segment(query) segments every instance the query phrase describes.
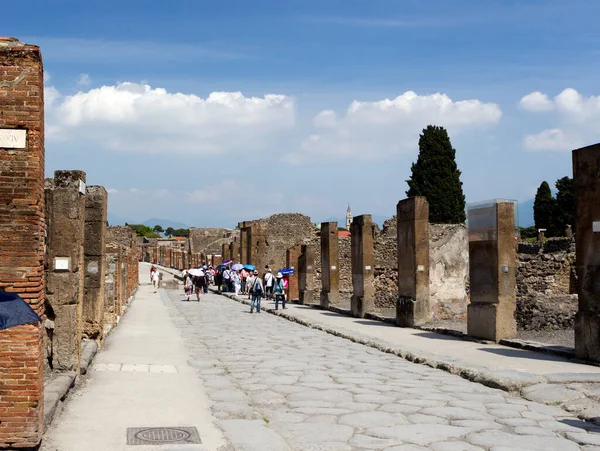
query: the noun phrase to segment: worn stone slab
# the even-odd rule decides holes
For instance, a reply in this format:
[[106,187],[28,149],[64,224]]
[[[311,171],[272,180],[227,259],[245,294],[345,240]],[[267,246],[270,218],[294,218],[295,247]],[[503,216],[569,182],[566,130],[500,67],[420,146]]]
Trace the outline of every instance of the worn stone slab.
[[417,424],[413,425],[406,425],[387,427],[379,427],[367,429],[366,434],[374,437],[392,439],[419,445],[427,445],[427,444],[446,440],[450,438],[456,438],[465,436],[472,430],[468,428],[446,425]]
[[470,443],[485,448],[506,447],[506,449],[520,449],[532,451],[546,451],[550,450],[573,451],[579,451],[579,446],[572,441],[557,437],[551,437],[511,434],[501,431],[487,431],[472,434],[468,436],[466,440]]
[[561,385],[545,384],[540,384],[533,386],[524,388],[522,391],[522,396],[529,400],[546,404],[561,404],[573,400],[586,397],[584,393],[575,390],[571,390]]
[[549,383],[556,384],[583,383],[600,383],[600,373],[553,373],[545,375],[545,376]]
[[291,451],[293,450],[279,434],[273,430],[267,427],[263,420],[221,420],[218,423],[229,439],[235,445],[236,449],[241,449],[245,451]]

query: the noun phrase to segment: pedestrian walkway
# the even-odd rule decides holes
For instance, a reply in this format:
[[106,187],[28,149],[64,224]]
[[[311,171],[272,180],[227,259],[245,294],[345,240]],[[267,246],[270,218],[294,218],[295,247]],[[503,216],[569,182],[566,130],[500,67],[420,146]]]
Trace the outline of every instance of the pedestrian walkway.
[[[191,451],[215,450],[226,444],[221,432],[214,424],[210,411],[210,403],[195,369],[188,364],[190,357],[180,330],[182,321],[172,322],[169,312],[173,307],[170,301],[164,302],[165,293],[155,294],[148,278],[149,265],[140,264],[140,286],[130,307],[118,326],[106,340],[83,384],[67,402],[64,410],[46,433],[41,450],[46,451],[110,451],[131,450],[132,446],[127,446],[127,429],[151,427],[196,427],[202,441],[202,445],[186,445],[184,449]],[[144,450],[175,450],[185,445],[170,445],[156,446],[143,446]]]

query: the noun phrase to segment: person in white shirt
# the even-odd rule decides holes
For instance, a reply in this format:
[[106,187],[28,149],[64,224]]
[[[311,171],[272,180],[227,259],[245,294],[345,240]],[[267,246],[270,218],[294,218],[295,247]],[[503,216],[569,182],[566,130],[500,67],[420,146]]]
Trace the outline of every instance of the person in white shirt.
[[270,268],[269,270],[268,268],[267,272],[264,277],[265,294],[265,298],[268,299],[272,299],[273,297],[273,293],[274,277]]
[[159,289],[160,274],[158,270],[155,270],[152,276],[152,281],[154,288],[154,293],[157,293],[158,287]]

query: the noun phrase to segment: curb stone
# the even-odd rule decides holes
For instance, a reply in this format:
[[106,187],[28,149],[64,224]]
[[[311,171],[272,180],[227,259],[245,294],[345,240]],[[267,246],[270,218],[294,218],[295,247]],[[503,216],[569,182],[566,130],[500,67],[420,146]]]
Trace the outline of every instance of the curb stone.
[[[413,363],[421,364],[448,372],[470,381],[494,388],[499,389],[529,400],[534,401],[525,396],[523,392],[525,388],[543,384],[553,383],[558,384],[565,380],[576,382],[598,382],[598,376],[594,375],[592,380],[586,379],[586,374],[571,375],[557,374],[547,377],[511,370],[493,370],[486,367],[469,364],[442,356],[423,352],[415,353],[401,346],[375,342],[370,338],[337,330],[319,325],[270,308],[261,308],[266,312],[283,318],[289,321],[367,346],[389,354],[395,355]],[[576,407],[567,403],[551,402],[546,404],[556,405],[584,420],[600,425],[600,405],[595,400],[587,399],[587,403]],[[209,288],[212,293],[221,295],[245,305],[251,305],[247,299],[241,299],[230,293],[219,293],[215,288]]]
[[67,372],[58,375],[47,384],[44,387],[44,430],[46,430],[51,423],[55,415],[62,405],[62,403],[66,398],[70,390],[74,387],[76,376],[75,372]]

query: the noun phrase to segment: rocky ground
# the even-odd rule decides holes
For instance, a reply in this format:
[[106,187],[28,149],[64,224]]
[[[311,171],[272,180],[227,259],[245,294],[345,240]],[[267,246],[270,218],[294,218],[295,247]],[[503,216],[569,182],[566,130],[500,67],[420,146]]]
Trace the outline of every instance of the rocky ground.
[[509,450],[600,450],[600,428],[571,416],[559,407],[532,402],[461,378],[443,371],[412,363],[390,354],[309,328],[263,312],[250,314],[248,307],[217,295],[206,295],[200,303],[182,301],[181,291],[169,291],[171,319],[182,331],[192,358],[189,363],[196,368],[212,402],[212,412],[235,450],[370,450],[405,451],[428,450],[444,451]]

